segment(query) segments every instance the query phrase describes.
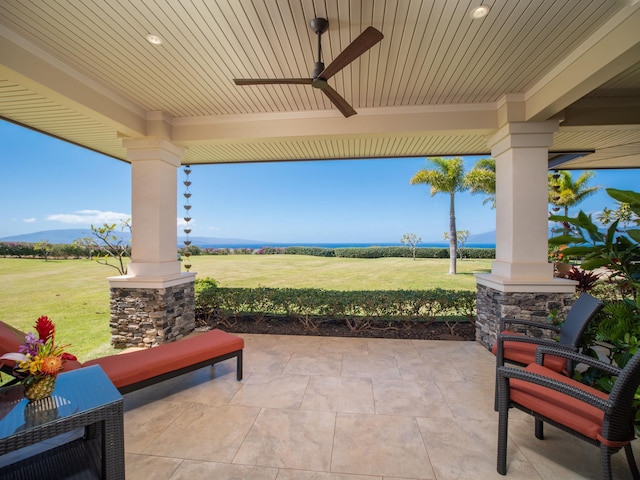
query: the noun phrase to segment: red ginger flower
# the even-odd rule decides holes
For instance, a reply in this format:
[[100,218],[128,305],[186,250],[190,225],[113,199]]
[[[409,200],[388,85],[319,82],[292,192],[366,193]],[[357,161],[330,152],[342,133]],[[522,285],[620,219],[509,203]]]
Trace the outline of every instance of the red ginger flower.
[[41,340],[45,342],[50,339],[53,341],[55,334],[55,326],[51,320],[46,316],[40,316],[37,320],[34,328],[38,333]]

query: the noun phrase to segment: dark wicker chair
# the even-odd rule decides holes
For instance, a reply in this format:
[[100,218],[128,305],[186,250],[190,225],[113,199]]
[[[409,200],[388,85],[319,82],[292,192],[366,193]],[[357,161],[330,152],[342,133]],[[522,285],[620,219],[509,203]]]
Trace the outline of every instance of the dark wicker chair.
[[[562,326],[550,325],[532,321],[516,319],[504,319],[500,321],[499,333],[492,350],[496,357],[496,368],[508,363],[516,365],[525,366],[535,362],[536,348],[541,345],[555,346],[559,345],[574,351],[578,350],[580,340],[590,321],[594,319],[603,306],[602,302],[586,293],[582,293],[572,306]],[[559,334],[559,342],[546,338],[533,337],[507,329],[507,325],[530,327],[550,331]],[[545,366],[557,372],[571,376],[573,371],[572,362],[564,358],[549,356],[545,361]],[[496,384],[495,408],[497,411],[497,386]]]
[[[611,455],[624,448],[633,479],[639,479],[640,475],[633,454],[631,442],[634,438],[633,420],[635,416],[635,409],[632,405],[635,393],[640,383],[640,353],[634,355],[623,370],[592,358],[560,347],[538,347],[536,362],[523,369],[504,366],[498,368],[498,381],[499,399],[498,403],[499,421],[497,464],[497,472],[505,476],[507,467],[508,410],[514,407],[535,417],[535,437],[543,440],[543,423],[548,423],[600,448],[603,480],[612,480]],[[610,395],[604,393],[543,366],[544,355],[555,355],[571,360],[574,364],[581,363],[595,367],[617,378]]]

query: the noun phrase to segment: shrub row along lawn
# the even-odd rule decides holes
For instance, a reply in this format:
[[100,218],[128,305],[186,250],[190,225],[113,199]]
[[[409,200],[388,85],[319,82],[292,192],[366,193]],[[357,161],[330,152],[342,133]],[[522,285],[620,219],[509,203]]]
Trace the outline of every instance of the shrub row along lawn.
[[321,322],[342,320],[351,331],[364,331],[383,321],[390,324],[399,323],[422,322],[432,323],[438,319],[446,322],[471,321],[475,316],[476,292],[444,290],[440,288],[429,290],[363,291],[341,291],[317,289],[268,288],[220,288],[213,279],[196,279],[196,316],[201,323],[209,325],[213,324],[231,328],[236,326],[239,317],[249,316],[260,322],[267,316],[278,315],[299,322],[303,329],[311,333],[316,330]]
[[[191,256],[192,272],[197,272],[197,278],[212,277],[223,287],[310,288],[341,291],[374,290],[427,290],[435,288],[472,291],[476,290],[473,272],[490,272],[491,260],[464,260],[458,262],[458,275],[448,275],[448,259],[427,259],[393,258],[365,259],[312,257],[299,255],[231,255],[227,256]],[[109,304],[109,287],[106,278],[117,274],[116,270],[85,259],[59,260],[0,258],[0,320],[30,332],[38,316],[47,315],[56,323],[59,342],[72,344],[68,349],[83,361],[110,353]]]

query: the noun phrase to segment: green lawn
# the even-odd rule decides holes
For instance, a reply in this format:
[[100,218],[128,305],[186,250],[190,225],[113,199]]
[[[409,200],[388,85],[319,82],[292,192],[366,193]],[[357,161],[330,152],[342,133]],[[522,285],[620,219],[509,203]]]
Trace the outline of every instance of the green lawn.
[[197,272],[198,277],[213,277],[222,287],[294,287],[321,288],[339,290],[368,290],[429,289],[437,287],[460,290],[475,290],[475,278],[473,274],[477,272],[490,272],[491,260],[466,259],[458,262],[458,275],[448,275],[449,259],[426,259],[394,258],[364,259],[317,257],[297,255],[241,255],[209,256],[191,256],[192,272]]
[[[52,260],[0,258],[0,320],[30,332],[38,316],[47,315],[57,324],[57,342],[71,344],[68,350],[78,356],[81,361],[111,353],[109,323],[109,287],[106,278],[117,274],[117,270],[86,260]],[[191,256],[192,272],[197,272],[199,278],[207,276],[216,279],[222,287],[310,287],[339,290],[400,289],[427,289],[439,287],[448,289],[475,290],[474,272],[490,272],[490,260],[465,260],[458,262],[458,275],[448,275],[448,259],[413,259],[400,258],[360,259],[328,258],[290,255],[231,255],[227,256]]]

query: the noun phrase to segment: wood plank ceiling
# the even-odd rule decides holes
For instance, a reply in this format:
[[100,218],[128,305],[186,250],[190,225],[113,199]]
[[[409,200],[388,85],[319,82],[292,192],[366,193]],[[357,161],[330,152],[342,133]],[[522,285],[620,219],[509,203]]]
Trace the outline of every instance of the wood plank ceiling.
[[[291,137],[278,133],[248,138],[238,134],[182,143],[189,148],[183,163],[196,163],[467,154],[487,154],[487,127],[427,133],[420,125],[389,133],[357,131],[338,134],[325,126],[346,123],[323,93],[306,85],[267,85],[239,87],[231,79],[309,77],[317,54],[316,36],[307,25],[311,17],[328,17],[330,27],[322,39],[326,65],[370,24],[384,33],[384,40],[330,79],[330,83],[363,117],[419,111],[429,113],[493,109],[505,94],[526,94],[626,9],[632,13],[637,1],[591,0],[484,0],[492,9],[486,18],[474,21],[468,12],[482,2],[474,0],[215,0],[93,0],[55,1],[3,0],[0,4],[0,40],[18,51],[26,51],[44,63],[19,68],[13,50],[0,53],[0,116],[122,159],[126,157],[119,138],[134,134],[118,125],[114,111],[119,108],[147,120],[149,112],[162,112],[176,130],[202,124],[213,130],[218,125],[289,120],[307,123],[319,119],[310,133]],[[555,150],[594,150],[640,143],[637,126],[562,130],[555,136]],[[620,74],[605,81],[586,96],[593,101],[626,96],[632,104],[640,93],[640,59]],[[54,84],[41,80],[49,67],[58,69],[106,99],[102,109],[90,104],[97,98],[72,99]],[[152,45],[144,39],[150,33],[162,38],[162,45]]]

